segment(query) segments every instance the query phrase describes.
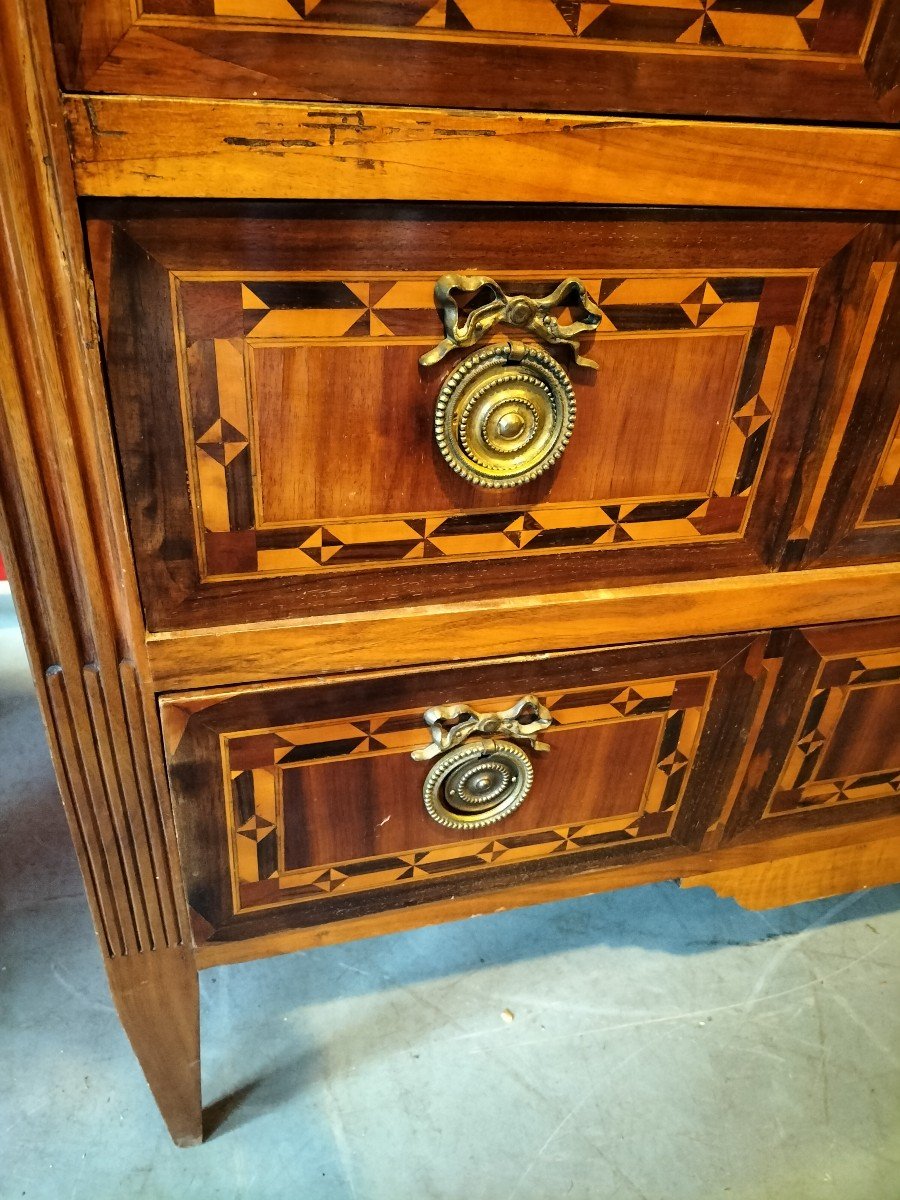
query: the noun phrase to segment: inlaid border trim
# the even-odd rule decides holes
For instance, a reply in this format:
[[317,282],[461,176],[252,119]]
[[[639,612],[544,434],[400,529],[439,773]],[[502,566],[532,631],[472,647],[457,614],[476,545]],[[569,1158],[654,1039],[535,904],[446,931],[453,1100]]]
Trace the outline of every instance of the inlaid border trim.
[[875,772],[834,778],[820,778],[818,772],[824,759],[830,739],[836,730],[850,695],[857,689],[900,682],[900,649],[889,649],[845,657],[826,657],[822,661],[793,746],[779,781],[762,815],[764,819],[855,802],[900,796],[900,765]]
[[[852,23],[831,20],[823,11],[823,0],[757,0],[750,12],[737,0],[610,0],[598,3],[579,0],[521,0],[511,3],[486,3],[482,0],[395,0],[390,4],[348,5],[347,0],[197,0],[192,5],[182,0],[178,13],[191,19],[250,25],[250,29],[291,28],[297,31],[344,32],[373,36],[388,33],[432,41],[473,37],[482,43],[502,43],[506,37],[524,38],[550,45],[645,44],[677,48],[728,51],[768,51],[805,55],[811,53],[858,58],[882,4],[877,0]],[[159,19],[171,20],[171,5],[163,0],[138,0],[138,19],[147,24]]]
[[[714,676],[705,674],[615,684],[543,694],[538,698],[553,714],[553,732],[629,720],[662,718],[660,736],[638,811],[618,816],[504,835],[499,828],[482,840],[438,844],[401,853],[286,870],[284,862],[281,772],[326,761],[390,754],[406,754],[423,743],[422,713],[418,710],[224,735],[220,737],[234,914],[319,898],[326,894],[372,890],[517,861],[591,850],[608,843],[667,837],[671,833],[690,770]],[[479,707],[491,710],[509,705],[513,697],[478,700]],[[421,804],[419,794],[397,802]]]
[[[810,281],[810,272],[718,275],[580,275],[603,313],[596,336],[730,330],[747,333],[747,349],[709,493],[675,497],[611,497],[584,504],[545,504],[501,510],[423,513],[308,522],[292,526],[260,527],[252,409],[254,347],[276,344],[430,343],[440,325],[432,303],[433,277],[415,274],[347,279],[292,272],[265,275],[181,272],[171,275],[183,412],[201,576],[208,581],[407,564],[432,558],[458,559],[734,539],[742,535],[783,392]],[[548,286],[545,275],[516,277],[537,288]]]

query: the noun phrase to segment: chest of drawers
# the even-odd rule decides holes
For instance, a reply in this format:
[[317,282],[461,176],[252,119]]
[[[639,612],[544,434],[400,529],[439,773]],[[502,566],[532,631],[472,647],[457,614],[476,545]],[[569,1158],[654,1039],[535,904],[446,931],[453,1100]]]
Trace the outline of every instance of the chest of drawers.
[[900,7],[894,1],[732,4],[311,0],[50,0],[49,14],[16,0],[0,16],[3,90],[2,533],[62,792],[116,1006],[175,1139],[200,1139],[198,968],[660,878],[705,883],[758,907],[900,879],[900,75]]

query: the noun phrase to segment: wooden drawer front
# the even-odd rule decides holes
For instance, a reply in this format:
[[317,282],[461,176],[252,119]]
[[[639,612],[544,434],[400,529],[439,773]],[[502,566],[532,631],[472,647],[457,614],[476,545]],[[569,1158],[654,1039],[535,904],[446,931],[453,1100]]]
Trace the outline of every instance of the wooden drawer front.
[[900,558],[900,272],[898,261],[898,242],[883,260],[871,264],[859,320],[863,330],[857,354],[845,364],[845,384],[839,414],[805,521],[800,521],[792,537],[791,557],[812,565],[831,565]]
[[[745,636],[512,660],[441,669],[238,691],[175,695],[162,700],[162,715],[179,835],[190,898],[202,928],[229,938],[279,924],[306,924],[551,874],[698,844],[733,774],[760,675],[760,638]],[[552,715],[547,754],[531,752],[535,783],[519,809],[484,829],[445,829],[426,813],[422,791],[429,765],[411,760],[411,751],[430,742],[422,712],[434,704],[464,702],[483,714],[503,710],[528,693],[536,694]]]
[[396,0],[143,0],[135,13],[129,0],[49,0],[63,85],[72,90],[276,98],[476,108],[646,112],[889,121],[896,117],[898,10],[895,0],[758,0],[750,5],[730,0],[621,0],[601,4],[562,0]]
[[779,672],[745,784],[728,823],[727,839],[776,836],[900,812],[900,620],[802,629],[774,635],[766,656]]
[[[865,284],[864,269],[884,238],[879,227],[838,220],[743,220],[736,216],[549,209],[535,217],[516,209],[239,207],[195,217],[161,203],[144,216],[125,205],[90,223],[114,411],[144,604],[153,630],[402,603],[412,593],[436,599],[471,597],[476,570],[481,595],[545,590],[549,572],[562,585],[759,572],[778,565],[780,530],[789,531],[791,489],[811,417],[818,432],[836,402],[825,353],[841,315]],[[437,277],[468,262],[507,290],[542,297],[568,275],[580,279],[599,308],[599,326],[580,343],[598,370],[575,365],[569,348],[552,348],[573,382],[578,411],[571,439],[556,466],[525,486],[496,490],[461,480],[437,452],[433,418],[440,384],[471,350],[456,350],[436,366],[420,367],[417,359],[443,336],[432,293]],[[487,335],[502,344],[511,332],[501,324]]]

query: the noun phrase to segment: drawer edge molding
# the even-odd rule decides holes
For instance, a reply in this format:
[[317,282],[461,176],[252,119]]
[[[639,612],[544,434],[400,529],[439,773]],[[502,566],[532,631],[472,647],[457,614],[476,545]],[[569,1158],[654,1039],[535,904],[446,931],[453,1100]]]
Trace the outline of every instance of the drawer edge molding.
[[449,647],[462,647],[466,658],[535,653],[778,627],[885,618],[900,615],[900,564],[887,563],[717,579],[531,595],[521,598],[488,599],[453,605],[427,605],[302,619],[147,635],[147,646],[155,687],[160,692],[194,687],[289,678],[312,674],[408,666],[447,660]]
[[[200,970],[244,961],[385,934],[574,897],[681,878],[687,886],[710,886],[728,896],[727,887],[741,882],[741,874],[772,861],[803,865],[817,855],[830,857],[833,872],[842,854],[849,873],[858,847],[864,848],[891,839],[891,849],[900,835],[900,819],[890,818],[779,839],[776,846],[770,841],[712,851],[577,872],[559,878],[522,884],[468,897],[456,897],[451,901],[436,901],[307,928],[276,931],[241,940],[206,942],[195,949],[196,964]],[[880,867],[879,882],[900,881],[900,862],[895,869]],[[761,908],[768,906],[758,890],[750,897]]]
[[880,210],[900,208],[900,130],[587,116],[446,109],[306,105],[266,101],[173,99],[69,94],[64,99],[79,194],[96,196],[175,197],[266,199],[369,199],[683,205]]

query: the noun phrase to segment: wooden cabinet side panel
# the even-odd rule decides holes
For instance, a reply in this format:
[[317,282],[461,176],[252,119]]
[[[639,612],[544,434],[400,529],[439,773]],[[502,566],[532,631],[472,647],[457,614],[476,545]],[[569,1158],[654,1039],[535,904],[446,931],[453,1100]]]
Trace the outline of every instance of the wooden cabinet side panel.
[[32,5],[4,4],[0,24],[0,92],[4,107],[0,148],[0,196],[5,234],[0,251],[0,369],[2,376],[0,503],[3,547],[37,685],[54,761],[102,947],[107,955],[117,956],[184,944],[189,935],[152,696],[146,685],[146,651],[111,445],[81,244],[81,233],[53,77],[47,66],[46,31]]

